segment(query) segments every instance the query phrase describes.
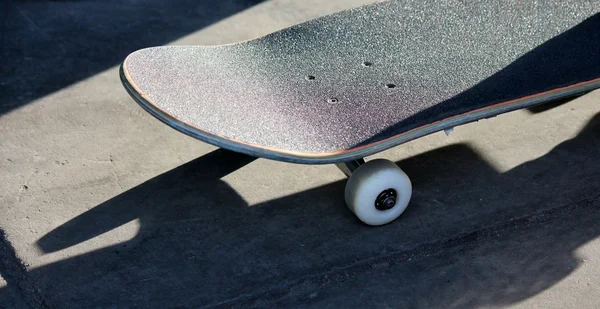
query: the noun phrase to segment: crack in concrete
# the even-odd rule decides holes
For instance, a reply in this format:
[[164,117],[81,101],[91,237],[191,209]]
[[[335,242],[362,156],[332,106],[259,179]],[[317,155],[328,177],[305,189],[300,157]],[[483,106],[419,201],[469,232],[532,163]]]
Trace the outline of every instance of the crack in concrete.
[[115,179],[116,184],[122,192],[125,192],[125,190],[121,183],[121,181],[119,177],[115,172],[117,169],[113,161],[112,155],[110,155],[108,160],[92,159],[86,158],[82,158],[86,161],[103,164],[110,164],[111,168],[111,173]]
[[[120,180],[118,176],[114,170],[115,169],[111,170],[111,172],[115,178],[117,186],[120,188],[121,192],[124,192],[125,191],[123,187],[120,182]],[[111,164],[112,166],[112,163]],[[113,167],[114,169],[114,166]]]

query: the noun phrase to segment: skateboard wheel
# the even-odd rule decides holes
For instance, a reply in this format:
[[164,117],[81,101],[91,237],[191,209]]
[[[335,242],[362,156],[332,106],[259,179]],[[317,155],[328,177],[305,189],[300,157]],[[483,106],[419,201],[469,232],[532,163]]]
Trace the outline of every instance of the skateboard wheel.
[[412,185],[408,176],[394,163],[388,160],[380,159],[375,159],[362,165],[352,173],[345,187],[345,200],[347,205],[350,209],[360,220],[366,224],[375,226],[387,224],[400,216],[406,208],[412,196]]

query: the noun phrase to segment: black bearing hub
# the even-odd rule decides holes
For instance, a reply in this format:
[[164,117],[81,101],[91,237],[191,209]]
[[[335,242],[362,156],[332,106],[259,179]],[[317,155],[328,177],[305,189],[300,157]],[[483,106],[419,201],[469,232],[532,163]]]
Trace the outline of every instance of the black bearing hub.
[[394,189],[390,188],[385,190],[379,194],[375,201],[375,208],[378,210],[382,211],[391,209],[395,206],[397,198],[397,191]]

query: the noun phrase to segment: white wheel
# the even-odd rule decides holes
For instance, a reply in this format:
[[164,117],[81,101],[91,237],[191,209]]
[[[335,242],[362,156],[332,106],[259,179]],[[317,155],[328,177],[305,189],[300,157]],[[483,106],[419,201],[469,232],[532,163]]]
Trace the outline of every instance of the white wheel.
[[362,222],[373,226],[386,224],[398,218],[405,210],[412,196],[412,185],[408,176],[394,163],[388,160],[380,159],[375,159],[362,165],[352,173],[345,187],[345,200],[347,205],[350,209]]

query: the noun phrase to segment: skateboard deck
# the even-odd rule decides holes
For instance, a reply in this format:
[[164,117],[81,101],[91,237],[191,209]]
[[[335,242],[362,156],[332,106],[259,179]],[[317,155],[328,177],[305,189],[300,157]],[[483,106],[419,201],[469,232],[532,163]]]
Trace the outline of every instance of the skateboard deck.
[[308,164],[337,163],[365,157],[428,134],[503,113],[587,92],[600,87],[600,7],[597,1],[482,1],[468,2],[450,1],[396,1],[377,3],[326,16],[248,41],[222,46],[167,46],[147,48],[132,53],[123,62],[120,73],[124,86],[135,100],[152,115],[179,131],[216,146],[269,159]]

